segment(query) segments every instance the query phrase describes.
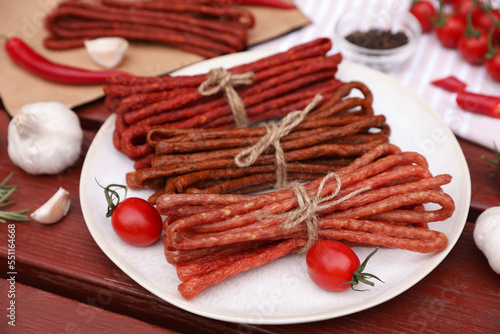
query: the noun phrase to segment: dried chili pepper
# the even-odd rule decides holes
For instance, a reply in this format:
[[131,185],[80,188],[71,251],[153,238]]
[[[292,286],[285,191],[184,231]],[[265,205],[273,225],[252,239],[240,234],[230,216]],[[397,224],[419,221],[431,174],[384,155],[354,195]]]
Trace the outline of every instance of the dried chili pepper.
[[431,84],[444,89],[451,92],[458,92],[463,90],[466,88],[466,84],[454,76],[449,76],[444,78],[435,80],[431,82]]
[[5,48],[8,54],[13,61],[22,67],[39,76],[45,79],[56,82],[70,84],[94,84],[105,83],[110,76],[129,76],[128,73],[117,71],[94,71],[55,63],[45,58],[36,52],[22,40],[16,37],[9,37],[5,43]]
[[466,84],[453,76],[449,76],[442,79],[438,79],[431,82],[431,84],[444,89],[448,91],[457,93],[456,100],[459,107],[464,110],[496,118],[500,118],[500,96],[495,96],[473,93],[465,90]]
[[458,92],[456,99],[458,105],[464,110],[485,115],[496,118],[500,118],[500,96],[493,96],[468,92],[466,90]]

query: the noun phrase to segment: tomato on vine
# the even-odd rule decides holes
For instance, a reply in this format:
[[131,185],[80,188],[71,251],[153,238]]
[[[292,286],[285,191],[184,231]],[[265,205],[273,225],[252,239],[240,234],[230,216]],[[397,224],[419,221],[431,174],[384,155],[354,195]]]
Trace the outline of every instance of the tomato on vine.
[[108,209],[106,217],[111,217],[111,221],[113,229],[120,239],[134,246],[149,246],[160,238],[162,231],[162,218],[154,206],[144,199],[136,197],[127,198],[121,201],[118,192],[112,188],[120,188],[124,189],[126,194],[127,187],[119,184],[113,184],[103,187],[108,205]]
[[442,1],[440,1],[439,9],[437,17],[434,21],[436,37],[444,47],[453,49],[457,48],[459,40],[463,34],[466,26],[466,22],[462,17],[455,15],[446,15],[444,11],[444,6]]
[[413,0],[410,7],[409,12],[415,16],[419,22],[421,26],[424,33],[429,32],[433,29],[433,25],[432,21],[436,16],[436,11],[434,6],[431,2],[424,0]]
[[485,67],[487,72],[491,77],[493,79],[500,82],[500,48],[498,48],[495,54],[491,56],[487,56],[487,61],[486,59]]
[[496,81],[500,81],[500,46],[495,45],[493,41],[494,40],[493,35],[493,30],[490,30],[488,37],[488,50],[485,56],[486,61],[485,62],[485,67],[486,71],[491,78]]
[[476,0],[474,0],[475,5],[476,5],[472,12],[471,18],[473,26],[479,30],[489,33],[493,29],[494,29],[493,33],[499,44],[500,42],[500,11],[492,9],[488,3],[481,3]]
[[469,63],[475,65],[482,65],[485,61],[485,56],[487,52],[487,34],[483,32],[478,36],[470,36],[472,37],[462,36],[459,41],[458,46],[459,52],[463,59]]
[[460,54],[464,60],[471,64],[476,65],[482,65],[485,61],[485,57],[488,51],[488,34],[477,29],[473,27],[471,19],[472,13],[471,11],[467,18],[467,24],[464,33],[459,40],[458,45],[458,49]]
[[460,17],[456,16],[452,16],[447,18],[445,23],[441,26],[436,26],[435,29],[436,35],[441,44],[445,47],[454,49],[457,48],[459,41],[463,34],[466,25],[464,21]]
[[359,291],[353,287],[360,282],[373,286],[375,284],[366,278],[374,278],[382,282],[379,278],[372,274],[366,273],[362,273],[368,261],[376,252],[377,248],[365,259],[361,265],[358,257],[351,248],[340,242],[329,240],[321,240],[314,243],[307,253],[306,258],[308,273],[313,282],[323,289],[331,291],[344,291],[350,287],[354,290]]
[[457,0],[453,3],[452,12],[457,16],[463,19],[465,21],[469,13],[473,11],[475,7],[475,5],[473,0]]

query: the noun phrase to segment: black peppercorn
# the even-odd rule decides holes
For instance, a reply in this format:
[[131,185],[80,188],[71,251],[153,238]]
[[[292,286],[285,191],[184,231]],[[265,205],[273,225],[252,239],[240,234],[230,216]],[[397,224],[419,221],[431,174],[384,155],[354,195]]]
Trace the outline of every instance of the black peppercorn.
[[406,34],[401,31],[393,33],[392,31],[388,30],[375,29],[371,29],[363,32],[359,31],[355,31],[346,36],[346,40],[356,45],[367,48],[374,49],[390,49],[398,47],[404,45],[408,43],[408,38]]

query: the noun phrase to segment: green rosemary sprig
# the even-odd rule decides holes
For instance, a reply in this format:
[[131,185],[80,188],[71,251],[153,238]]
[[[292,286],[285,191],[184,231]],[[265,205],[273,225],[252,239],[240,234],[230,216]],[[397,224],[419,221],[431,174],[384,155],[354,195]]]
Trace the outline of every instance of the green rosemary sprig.
[[[12,171],[0,184],[0,208],[8,206],[16,203],[17,201],[13,200],[9,200],[9,197],[17,190],[18,186],[12,185],[8,185],[7,182],[14,176]],[[6,220],[24,222],[31,220],[25,214],[31,210],[27,209],[24,210],[12,211],[8,211],[0,210],[0,223],[6,223]]]

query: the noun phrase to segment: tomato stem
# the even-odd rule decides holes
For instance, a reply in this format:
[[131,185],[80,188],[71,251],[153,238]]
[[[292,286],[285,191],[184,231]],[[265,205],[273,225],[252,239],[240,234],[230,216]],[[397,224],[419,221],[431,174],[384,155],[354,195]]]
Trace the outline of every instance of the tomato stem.
[[440,0],[439,2],[438,13],[437,17],[433,18],[432,19],[433,25],[436,27],[441,27],[445,25],[447,20],[450,17],[445,14],[445,13],[443,0]]
[[340,285],[346,284],[350,284],[352,290],[357,291],[368,291],[365,289],[366,290],[355,289],[354,286],[361,282],[368,285],[373,286],[374,286],[374,282],[369,281],[367,278],[374,278],[383,283],[384,283],[381,279],[374,275],[369,273],[365,273],[363,272],[370,258],[378,251],[378,247],[373,251],[371,252],[361,264],[359,267],[353,274],[352,280],[341,284]]
[[481,32],[477,29],[474,26],[472,22],[472,11],[471,11],[467,14],[466,23],[466,27],[464,33],[464,35],[468,38],[478,38],[481,36]]
[[121,202],[119,194],[116,190],[112,189],[113,188],[120,188],[125,190],[125,198],[127,191],[127,187],[123,185],[117,184],[111,184],[105,187],[102,186],[96,179],[96,183],[103,189],[104,189],[105,196],[108,206],[106,216],[107,218],[111,217],[111,216],[116,208],[120,203]]
[[488,32],[487,45],[488,50],[485,56],[486,61],[487,60],[491,59],[498,53],[496,50],[496,48],[493,43],[493,35],[495,30],[493,26],[492,26]]
[[474,5],[476,6],[482,11],[488,15],[488,16],[492,21],[493,26],[496,26],[499,30],[500,28],[500,23],[494,16],[491,12],[491,4],[482,3],[477,0],[473,0]]

